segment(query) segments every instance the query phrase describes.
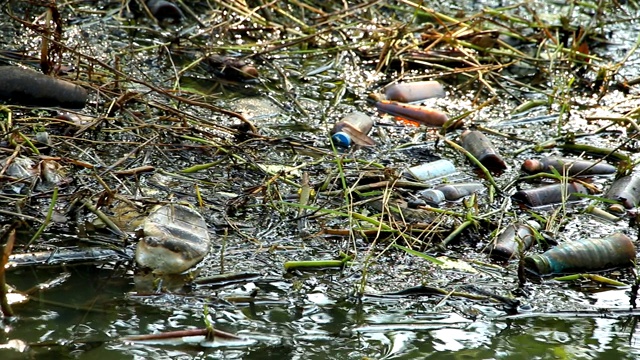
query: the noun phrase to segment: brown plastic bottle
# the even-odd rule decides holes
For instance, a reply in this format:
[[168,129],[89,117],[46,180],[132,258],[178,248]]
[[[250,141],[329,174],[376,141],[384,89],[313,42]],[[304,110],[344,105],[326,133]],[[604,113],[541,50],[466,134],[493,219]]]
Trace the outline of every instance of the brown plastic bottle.
[[460,139],[461,137],[462,146],[487,168],[491,170],[503,170],[508,167],[502,157],[494,147],[489,139],[482,133],[476,130],[467,130],[461,134]]

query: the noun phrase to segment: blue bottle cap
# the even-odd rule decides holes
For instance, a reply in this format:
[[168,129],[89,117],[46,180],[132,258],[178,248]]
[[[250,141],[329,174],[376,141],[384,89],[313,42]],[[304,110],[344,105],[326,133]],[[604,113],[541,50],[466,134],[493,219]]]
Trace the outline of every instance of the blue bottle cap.
[[350,135],[344,132],[338,132],[334,134],[333,134],[331,138],[334,144],[337,146],[348,148],[351,144],[351,140]]

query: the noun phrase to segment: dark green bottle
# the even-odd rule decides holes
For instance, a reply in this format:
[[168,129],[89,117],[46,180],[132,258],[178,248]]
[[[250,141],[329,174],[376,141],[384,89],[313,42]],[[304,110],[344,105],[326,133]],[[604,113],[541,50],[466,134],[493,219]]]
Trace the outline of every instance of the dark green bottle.
[[622,233],[616,233],[607,237],[599,239],[583,239],[574,241],[557,246],[541,254],[532,255],[525,258],[525,267],[535,273],[542,275],[583,272],[605,270],[620,267],[632,266],[636,259],[636,248],[631,239]]

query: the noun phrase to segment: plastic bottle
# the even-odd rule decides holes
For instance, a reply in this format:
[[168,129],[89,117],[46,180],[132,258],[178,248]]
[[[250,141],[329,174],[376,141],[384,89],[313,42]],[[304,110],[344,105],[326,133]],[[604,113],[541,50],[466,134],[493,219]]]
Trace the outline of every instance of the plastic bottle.
[[455,201],[484,189],[484,185],[480,183],[459,183],[455,184],[441,184],[431,189],[421,190],[418,194],[429,203],[437,205],[445,201]]
[[[424,106],[407,104],[394,101],[381,100],[374,103],[377,109],[382,112],[424,125],[440,127],[444,125],[449,119],[447,115],[442,112]],[[451,125],[455,128],[463,125],[462,120]]]
[[430,180],[436,178],[453,174],[457,171],[454,165],[451,161],[445,159],[441,159],[433,162],[426,163],[408,168],[406,172],[409,176],[417,180],[422,181]]
[[627,209],[631,209],[637,206],[640,202],[640,176],[634,175],[630,175],[618,179],[614,182],[605,194],[605,198],[618,201]]
[[394,84],[387,87],[384,92],[386,100],[398,101],[408,103],[436,97],[444,97],[445,93],[444,89],[440,83],[436,81],[417,81],[419,82],[402,83]]
[[361,146],[371,146],[375,145],[375,141],[367,135],[371,130],[373,126],[373,120],[367,115],[361,112],[353,112],[345,117],[334,125],[331,131],[331,139],[335,145],[347,148],[351,146],[354,143]]
[[573,159],[557,157],[545,157],[539,160],[533,159],[525,160],[522,166],[522,170],[528,173],[550,172],[553,167],[561,174],[565,174],[569,176],[582,175],[593,175],[612,174],[616,172],[616,167],[613,166],[604,162],[597,162],[579,159]]
[[174,22],[178,22],[182,19],[184,15],[178,6],[168,1],[164,0],[148,0],[146,4],[153,16],[157,19],[161,21],[170,20]]
[[563,201],[563,196],[566,197],[566,201],[576,201],[582,199],[575,193],[589,194],[588,189],[581,184],[577,183],[570,183],[566,184],[558,183],[556,184],[548,185],[535,188],[517,191],[512,197],[513,199],[530,207],[535,207],[560,203]]
[[549,250],[544,253],[526,257],[525,260],[525,267],[530,270],[540,275],[583,272],[588,271],[606,270],[617,267],[632,266],[636,258],[636,249],[633,243],[629,237],[621,233],[616,233],[607,237],[599,239],[582,239],[559,245]]
[[522,247],[522,251],[529,249],[535,241],[535,230],[539,230],[540,226],[536,221],[529,221],[526,223],[520,222],[516,222],[506,227],[504,231],[496,238],[495,242],[489,246],[488,251],[492,258],[510,259],[520,253],[520,247]]
[[503,170],[508,167],[502,157],[494,147],[488,138],[484,134],[479,131],[473,130],[467,130],[461,134],[460,139],[461,137],[462,146],[487,168],[491,170]]

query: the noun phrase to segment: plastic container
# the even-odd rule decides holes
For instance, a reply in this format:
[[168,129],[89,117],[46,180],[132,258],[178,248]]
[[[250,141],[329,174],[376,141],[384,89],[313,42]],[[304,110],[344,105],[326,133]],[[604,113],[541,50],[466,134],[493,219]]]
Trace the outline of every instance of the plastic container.
[[443,87],[438,81],[419,81],[415,82],[394,84],[387,87],[384,92],[386,100],[405,102],[405,103],[418,101],[430,98],[443,97],[446,95]]
[[407,169],[406,174],[407,175],[412,178],[421,181],[425,181],[449,175],[456,173],[456,169],[454,165],[451,161],[445,159],[441,159],[436,161],[422,164]]
[[146,4],[150,11],[157,20],[163,21],[170,20],[177,23],[182,19],[184,15],[178,6],[168,1],[164,0],[148,0]]
[[541,254],[525,257],[525,267],[529,270],[540,275],[585,272],[603,270],[619,267],[633,266],[636,259],[636,248],[629,237],[621,233],[616,233],[607,237],[599,239],[582,239],[560,245]]
[[[376,108],[380,111],[391,115],[406,119],[419,124],[430,126],[441,127],[449,120],[447,115],[442,112],[420,105],[413,105],[392,101],[381,100],[375,103]],[[458,127],[463,125],[462,121],[460,121],[455,123],[453,127]]]
[[361,146],[371,146],[375,145],[374,140],[369,137],[368,134],[371,130],[373,126],[373,120],[367,115],[361,112],[353,112],[345,117],[334,125],[331,131],[331,138],[334,144],[337,146],[348,148],[354,143]]
[[635,208],[640,203],[640,176],[634,175],[630,175],[617,179],[611,186],[605,194],[605,198],[617,201],[627,209]]
[[489,139],[484,134],[479,131],[473,130],[467,130],[460,135],[462,146],[487,168],[491,170],[495,170],[499,171],[508,168],[502,157],[494,147]]
[[484,185],[480,183],[460,183],[456,184],[442,184],[430,189],[423,190],[418,193],[428,203],[437,205],[445,201],[455,201],[484,189]]
[[497,237],[494,243],[489,246],[488,251],[492,258],[509,259],[513,258],[519,254],[522,246],[522,251],[529,249],[533,244],[535,240],[535,230],[539,230],[540,226],[536,221],[528,221],[527,223],[519,222],[514,223],[506,227],[504,231]]
[[604,162],[597,162],[579,159],[573,159],[557,157],[545,157],[541,159],[529,159],[524,162],[522,166],[522,170],[530,174],[542,172],[551,172],[553,167],[561,174],[570,176],[583,175],[581,176],[598,175],[611,174],[615,173],[617,169],[613,166]]
[[588,189],[579,183],[572,183],[564,184],[558,183],[525,190],[521,190],[515,193],[512,197],[513,199],[530,207],[536,207],[561,203],[563,200],[563,196],[565,196],[567,201],[577,201],[581,199],[581,197],[575,194],[589,194]]

